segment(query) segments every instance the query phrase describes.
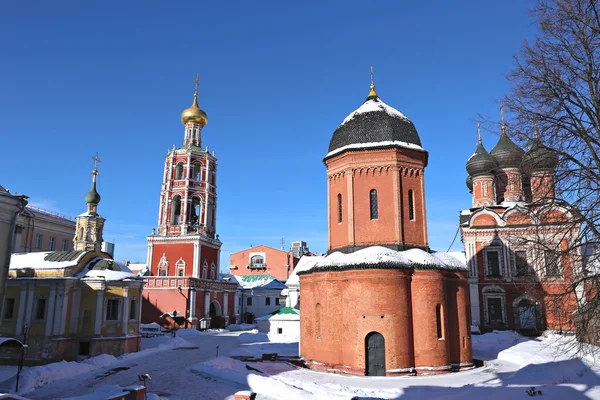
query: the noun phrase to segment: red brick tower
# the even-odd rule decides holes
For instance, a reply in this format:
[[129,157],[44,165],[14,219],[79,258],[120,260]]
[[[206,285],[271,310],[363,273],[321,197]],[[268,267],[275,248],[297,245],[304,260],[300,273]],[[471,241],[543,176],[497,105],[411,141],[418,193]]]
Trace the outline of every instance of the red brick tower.
[[327,167],[328,191],[329,251],[350,252],[373,245],[382,245],[395,250],[402,250],[416,247],[428,250],[428,245],[424,185],[424,172],[428,159],[428,153],[421,146],[421,142],[413,123],[401,112],[385,104],[378,96],[372,81],[370,92],[364,104],[348,116],[335,131],[330,142],[329,151],[324,160]]
[[[159,277],[175,277],[188,279],[150,279],[147,286],[150,294],[153,287],[164,289],[165,284],[178,290],[173,299],[169,299],[167,292],[150,301],[155,309],[151,314],[176,310],[182,315],[182,309],[186,309],[190,321],[194,326],[197,319],[223,317],[226,324],[229,320],[229,316],[233,314],[233,294],[229,300],[229,294],[224,289],[235,292],[236,286],[231,283],[219,282],[220,249],[221,243],[216,232],[216,156],[208,152],[208,147],[202,151],[202,130],[207,122],[207,114],[198,107],[198,78],[196,78],[196,89],[192,106],[182,112],[181,120],[185,128],[183,147],[169,150],[166,157],[159,207],[158,230],[148,237],[148,267],[152,276]],[[196,292],[200,289],[206,289],[204,296],[196,305]],[[192,289],[189,296],[180,296],[184,289]]]

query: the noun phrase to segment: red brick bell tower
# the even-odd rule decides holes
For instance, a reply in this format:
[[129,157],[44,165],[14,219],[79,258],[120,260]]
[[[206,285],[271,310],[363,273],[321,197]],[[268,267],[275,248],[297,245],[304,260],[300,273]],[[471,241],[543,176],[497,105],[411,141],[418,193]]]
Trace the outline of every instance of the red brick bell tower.
[[329,251],[352,252],[368,246],[381,245],[396,250],[415,248],[429,249],[428,243],[424,186],[424,172],[428,159],[428,153],[421,146],[421,142],[414,125],[404,114],[381,101],[372,82],[370,92],[365,102],[342,122],[333,135],[324,162],[327,167],[328,191]]
[[221,281],[219,275],[221,242],[216,232],[216,209],[217,199],[216,188],[217,160],[214,153],[209,153],[208,148],[202,149],[202,130],[207,122],[207,114],[198,107],[198,77],[192,106],[183,111],[181,118],[184,128],[184,141],[182,147],[169,150],[166,157],[159,206],[158,227],[148,238],[148,249],[147,262],[151,277],[146,285],[143,322],[156,322],[160,314],[176,312],[186,317],[186,324],[196,327],[204,319],[208,326],[219,327],[235,322],[239,313],[235,296],[237,284]]

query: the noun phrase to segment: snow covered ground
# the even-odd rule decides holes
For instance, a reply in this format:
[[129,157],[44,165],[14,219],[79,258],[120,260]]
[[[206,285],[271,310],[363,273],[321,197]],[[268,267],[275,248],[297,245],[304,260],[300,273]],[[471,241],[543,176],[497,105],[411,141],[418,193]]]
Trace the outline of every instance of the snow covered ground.
[[[179,332],[177,338],[166,336],[143,339],[143,351],[116,358],[104,355],[79,363],[62,362],[40,367],[24,368],[20,395],[33,399],[99,400],[122,391],[123,387],[139,384],[137,374],[148,373],[153,379],[148,382],[149,400],[169,400],[198,398],[219,400],[232,399],[235,392],[250,389],[258,393],[258,400],[290,399],[398,399],[425,398],[460,399],[478,397],[487,399],[531,398],[526,392],[532,387],[541,392],[544,399],[600,399],[600,363],[591,356],[575,357],[564,348],[572,338],[550,334],[536,340],[522,337],[512,332],[495,332],[473,337],[474,358],[487,361],[484,367],[447,375],[385,378],[335,375],[298,368],[284,362],[244,362],[237,359],[241,356],[259,357],[264,353],[277,353],[282,356],[298,355],[298,341],[293,339],[269,336],[255,331],[214,331],[202,332],[187,330]],[[0,383],[0,387],[15,387],[7,367],[0,370],[0,381],[8,376],[8,380]]]

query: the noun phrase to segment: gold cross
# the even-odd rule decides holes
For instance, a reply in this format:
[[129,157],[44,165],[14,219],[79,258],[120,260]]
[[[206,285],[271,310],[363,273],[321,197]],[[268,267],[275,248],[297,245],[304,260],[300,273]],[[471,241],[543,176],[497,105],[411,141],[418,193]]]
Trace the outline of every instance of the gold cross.
[[199,81],[198,74],[196,76],[195,83],[196,87],[195,85],[195,94],[198,94]]
[[97,170],[97,164],[101,162],[98,156],[98,153],[95,153],[97,154],[93,157],[92,158],[94,162],[94,170]]
[[500,105],[500,109],[501,119],[502,125],[504,125],[504,117],[503,104],[501,101]]
[[371,85],[374,85],[374,77],[373,68],[374,67],[370,66],[371,83]]

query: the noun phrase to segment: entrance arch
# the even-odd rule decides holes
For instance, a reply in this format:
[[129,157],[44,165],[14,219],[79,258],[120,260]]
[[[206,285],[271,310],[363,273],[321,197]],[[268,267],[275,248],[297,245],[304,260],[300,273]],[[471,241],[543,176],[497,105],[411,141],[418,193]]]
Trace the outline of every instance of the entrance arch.
[[217,300],[213,300],[210,304],[209,311],[209,315],[211,319],[210,328],[215,329],[224,328],[224,320],[222,316],[221,307]]
[[365,358],[366,362],[365,375],[370,376],[386,376],[385,353],[385,341],[384,336],[377,332],[370,332],[365,339]]

